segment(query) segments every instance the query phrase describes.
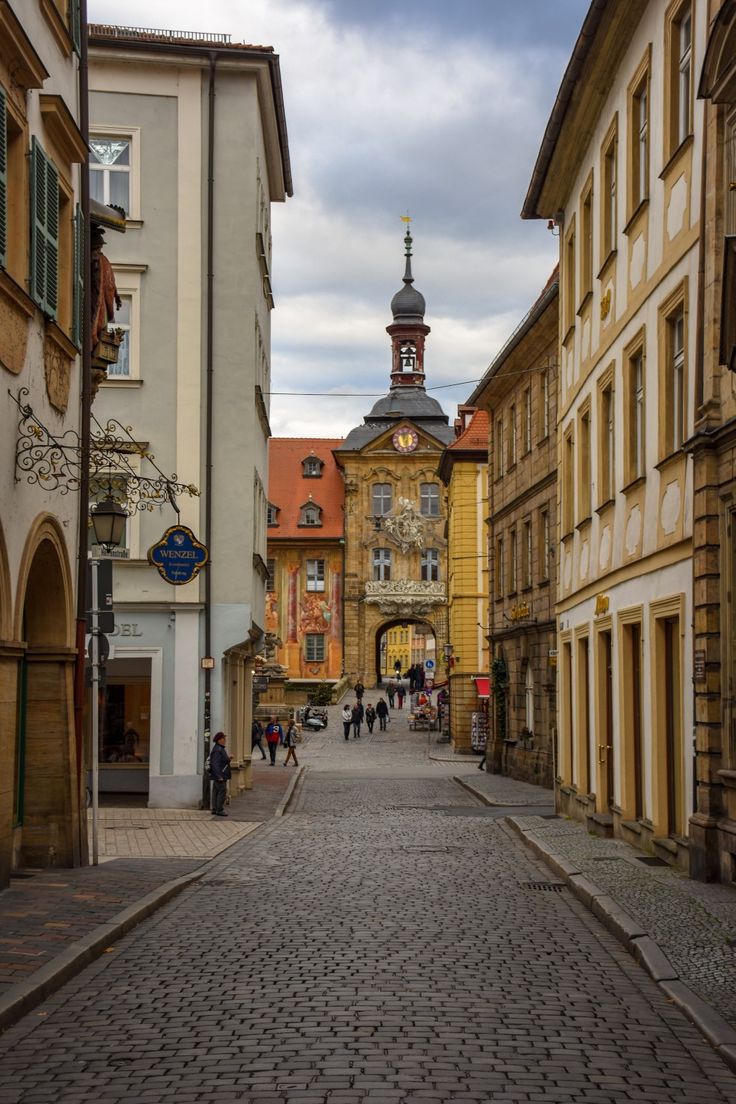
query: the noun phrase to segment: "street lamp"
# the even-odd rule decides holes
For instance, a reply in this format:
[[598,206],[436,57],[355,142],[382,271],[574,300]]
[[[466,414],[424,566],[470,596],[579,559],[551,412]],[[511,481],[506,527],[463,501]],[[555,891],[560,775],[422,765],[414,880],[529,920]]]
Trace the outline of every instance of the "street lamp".
[[[93,866],[98,864],[99,856],[99,698],[100,639],[99,618],[100,612],[98,574],[100,559],[92,556],[90,560],[91,580],[91,651],[92,717],[92,823]],[[90,515],[96,544],[108,552],[118,545],[124,535],[127,515],[120,505],[109,497],[91,508]]]

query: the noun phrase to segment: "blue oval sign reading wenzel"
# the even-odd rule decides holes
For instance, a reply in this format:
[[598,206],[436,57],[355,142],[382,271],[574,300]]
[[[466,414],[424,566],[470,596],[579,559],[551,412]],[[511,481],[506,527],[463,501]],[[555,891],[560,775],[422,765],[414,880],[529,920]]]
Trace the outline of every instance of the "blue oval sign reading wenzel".
[[183,585],[196,578],[199,571],[208,561],[209,556],[208,549],[198,540],[190,529],[181,525],[175,525],[166,530],[160,541],[148,550],[148,561],[155,565],[163,578],[172,585]]

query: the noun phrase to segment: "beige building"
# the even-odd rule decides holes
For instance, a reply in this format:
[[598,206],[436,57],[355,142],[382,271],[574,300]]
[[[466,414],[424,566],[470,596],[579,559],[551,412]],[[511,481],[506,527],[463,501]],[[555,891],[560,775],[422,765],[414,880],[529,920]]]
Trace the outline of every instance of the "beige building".
[[493,362],[469,401],[485,409],[489,423],[487,535],[489,555],[488,639],[491,647],[488,769],[541,785],[552,786],[557,722],[555,650],[555,538],[557,519],[558,278],[556,270],[538,299]]
[[590,6],[547,127],[523,209],[523,217],[553,219],[560,236],[560,321],[558,419],[559,515],[555,540],[557,585],[559,732],[557,775],[557,808],[686,868],[688,863],[688,825],[693,806],[692,621],[693,462],[685,444],[693,433],[698,339],[697,310],[704,109],[694,94],[708,35],[708,0],[622,0]]
[[436,471],[443,448],[455,438],[440,404],[425,392],[424,345],[431,328],[424,323],[425,299],[412,285],[411,258],[412,239],[407,230],[405,283],[392,300],[393,323],[386,328],[391,340],[391,386],[388,394],[376,403],[362,426],[355,428],[333,452],[345,482],[345,512],[344,662],[346,675],[352,683],[360,677],[367,688],[375,686],[382,675],[382,643],[388,632],[398,626],[426,625],[434,637],[438,655],[447,639],[447,571],[445,526],[447,518],[444,490]]
[[694,463],[694,668],[696,763],[696,802],[690,822],[690,873],[702,880],[736,881],[736,744],[733,737],[735,721],[733,687],[736,681],[736,642],[734,638],[736,581],[734,531],[736,504],[736,281],[736,25],[736,2],[713,0],[707,6],[709,22],[706,52],[696,89],[705,109],[705,177],[701,199],[703,222],[703,280],[692,313],[703,336],[694,362],[695,410],[694,434],[689,443]]
[[[12,865],[73,865],[86,855],[86,818],[81,804],[82,760],[75,724],[74,674],[76,654],[76,555],[80,506],[74,479],[79,476],[80,384],[83,279],[82,255],[81,170],[87,151],[80,129],[79,52],[81,45],[78,3],[1,0],[0,11],[0,427],[0,887],[7,884]],[[52,445],[62,437],[70,445],[68,466]]]
[[[209,792],[202,771],[210,733],[225,730],[235,760],[234,789],[249,786],[253,660],[264,642],[267,569],[267,442],[269,435],[271,276],[270,204],[285,201],[292,189],[279,60],[271,47],[233,43],[228,36],[92,25],[90,29],[90,128],[92,196],[125,209],[127,233],[108,247],[123,305],[124,348],[118,363],[101,388],[95,408],[98,419],[114,418],[131,429],[135,444],[128,478],[116,479],[113,489],[130,513],[125,539],[114,563],[115,631],[100,744],[102,791],[143,793],[150,807],[194,807]],[[209,548],[210,564],[186,585],[171,586],[148,561],[147,551],[178,521]],[[159,469],[200,494],[163,495],[148,508],[135,508],[136,479],[155,477],[152,456]],[[122,754],[131,728],[137,740],[135,755]]]

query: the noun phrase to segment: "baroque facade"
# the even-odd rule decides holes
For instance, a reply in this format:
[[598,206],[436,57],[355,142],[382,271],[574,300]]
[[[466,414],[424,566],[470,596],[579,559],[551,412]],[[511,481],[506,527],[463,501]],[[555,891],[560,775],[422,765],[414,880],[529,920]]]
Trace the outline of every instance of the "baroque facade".
[[393,322],[386,328],[391,340],[390,391],[333,452],[345,482],[345,514],[344,663],[346,675],[352,682],[360,678],[367,687],[375,686],[381,678],[381,644],[389,630],[397,626],[428,626],[437,644],[436,655],[447,640],[447,579],[446,500],[436,469],[444,447],[455,438],[439,403],[426,393],[424,365],[425,340],[431,329],[424,323],[425,299],[414,287],[411,266],[412,240],[408,230],[405,239],[406,264],[402,287],[392,299]]
[[80,426],[80,356],[82,328],[81,170],[87,150],[80,128],[79,56],[81,41],[78,3],[3,2],[0,6],[0,372],[2,387],[0,406],[0,888],[7,884],[12,866],[74,865],[86,861],[86,815],[82,801],[82,749],[75,721],[74,672],[77,655],[76,600],[76,558],[80,496],[59,485],[52,464],[43,463],[44,441],[69,435],[66,440],[78,441]]
[[266,629],[274,648],[273,658],[284,667],[294,699],[304,700],[320,683],[338,684],[343,672],[342,640],[344,557],[344,487],[332,451],[343,439],[270,438],[269,445],[268,542],[268,577],[266,601]]
[[688,822],[693,809],[692,622],[693,463],[686,444],[694,428],[699,244],[702,193],[703,105],[693,93],[706,48],[708,0],[677,0],[673,3],[624,1],[590,6],[545,133],[523,208],[523,217],[551,219],[560,240],[560,304],[558,414],[558,528],[556,536],[559,708],[558,809],[604,834],[612,833],[681,867],[688,866]]
[[536,784],[551,786],[554,774],[554,752],[557,726],[554,541],[557,519],[557,401],[558,279],[556,270],[538,299],[489,368],[470,400],[487,411],[490,435],[488,454],[488,524],[489,578],[488,637],[490,648],[489,769]]
[[[130,516],[123,546],[114,562],[115,629],[100,747],[102,791],[140,791],[152,807],[193,807],[208,798],[202,770],[210,732],[226,730],[234,762],[233,790],[249,786],[253,659],[263,644],[265,623],[268,402],[270,389],[271,203],[284,201],[292,190],[279,61],[272,48],[231,43],[227,34],[189,38],[173,32],[90,26],[90,131],[92,196],[125,209],[127,233],[109,252],[123,306],[120,323],[125,335],[121,358],[100,389],[96,415],[131,426],[135,441],[130,478],[155,475],[154,463],[194,491]],[[196,579],[178,587],[168,584],[147,561],[147,550],[177,521],[190,528],[209,549],[210,563]],[[112,488],[124,503],[129,501],[130,481],[121,480]],[[120,755],[131,728],[137,737],[135,755]]]

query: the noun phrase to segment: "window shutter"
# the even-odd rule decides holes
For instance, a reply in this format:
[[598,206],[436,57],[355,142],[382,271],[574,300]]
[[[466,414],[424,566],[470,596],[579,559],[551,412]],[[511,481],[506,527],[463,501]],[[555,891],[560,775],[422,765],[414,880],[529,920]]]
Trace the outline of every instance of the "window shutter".
[[80,0],[69,0],[68,12],[69,30],[75,52],[80,56],[81,50],[81,7]]
[[83,309],[85,285],[84,276],[84,222],[81,207],[78,203],[75,208],[74,225],[74,251],[72,339],[77,348],[81,351],[82,343]]
[[0,87],[0,267],[5,267],[6,263],[7,243],[7,124],[6,101],[4,90]]
[[31,167],[31,296],[45,314],[55,319],[58,305],[58,262],[59,200],[58,173],[53,163],[48,159],[34,136],[32,140]]

